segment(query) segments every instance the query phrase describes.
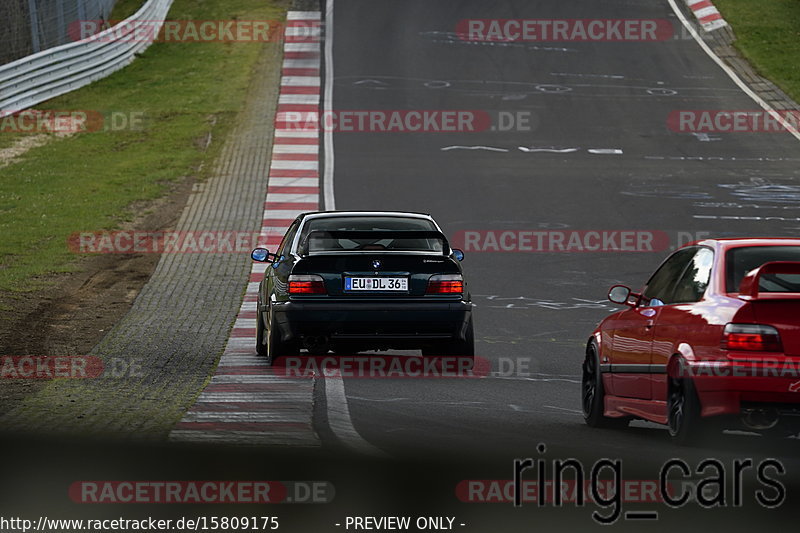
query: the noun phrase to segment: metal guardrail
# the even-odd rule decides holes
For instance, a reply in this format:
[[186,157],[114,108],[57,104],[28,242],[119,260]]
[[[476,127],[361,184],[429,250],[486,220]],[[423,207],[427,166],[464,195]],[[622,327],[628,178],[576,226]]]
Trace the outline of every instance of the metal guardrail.
[[174,0],[148,0],[134,15],[114,26],[83,40],[48,49],[7,64],[0,67],[0,117],[27,109],[49,99],[82,87],[107,76],[131,63],[135,57],[152,43],[152,39],[120,36],[123,32],[120,28],[136,33],[137,21],[147,25],[147,31],[156,36]]

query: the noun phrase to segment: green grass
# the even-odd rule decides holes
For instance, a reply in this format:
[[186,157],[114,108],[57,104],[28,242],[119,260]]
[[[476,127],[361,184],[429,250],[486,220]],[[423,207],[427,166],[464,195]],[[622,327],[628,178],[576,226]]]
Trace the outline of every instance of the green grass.
[[[134,14],[139,9],[143,6],[146,0],[118,0],[115,5],[108,20],[115,21],[123,20]],[[169,18],[176,18],[170,14]]]
[[713,0],[723,16],[730,23],[737,37],[736,46],[745,58],[749,60],[760,74],[774,82],[796,101],[800,101],[800,0]]
[[[18,163],[0,169],[0,291],[23,292],[46,286],[49,274],[74,270],[80,260],[67,249],[67,237],[74,232],[113,229],[136,215],[129,206],[139,201],[153,199],[168,193],[171,185],[191,175],[203,179],[244,102],[253,68],[264,45],[257,43],[186,43],[155,43],[129,66],[102,81],[37,106],[49,110],[96,110],[104,112],[139,113],[146,117],[143,129],[82,133],[66,138],[55,138],[45,146],[29,150]],[[284,19],[286,3],[279,0],[176,0],[169,14],[170,19],[208,20],[227,19],[253,20]],[[139,0],[121,0],[117,10],[135,10]],[[0,134],[0,148],[11,144],[19,136]],[[202,141],[211,132],[214,141],[208,151],[204,150]]]

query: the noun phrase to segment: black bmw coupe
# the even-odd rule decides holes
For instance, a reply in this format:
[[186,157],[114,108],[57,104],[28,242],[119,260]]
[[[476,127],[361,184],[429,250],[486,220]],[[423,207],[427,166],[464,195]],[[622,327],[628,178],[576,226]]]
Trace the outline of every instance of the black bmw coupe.
[[278,356],[297,355],[302,348],[312,355],[391,349],[422,350],[423,356],[455,356],[474,359],[474,341],[471,298],[462,274],[463,251],[450,248],[447,238],[430,215],[401,212],[332,211],[301,214],[292,222],[274,254],[263,248],[253,250],[252,259],[270,264],[259,287],[256,349],[271,365]]

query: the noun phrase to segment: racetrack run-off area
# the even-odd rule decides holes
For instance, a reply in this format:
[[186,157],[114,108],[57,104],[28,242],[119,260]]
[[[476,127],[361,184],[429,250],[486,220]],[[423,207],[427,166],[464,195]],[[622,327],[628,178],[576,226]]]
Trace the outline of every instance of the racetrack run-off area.
[[[253,263],[243,302],[216,372],[196,402],[170,434],[172,441],[219,442],[254,445],[318,446],[319,442],[312,428],[312,405],[313,383],[311,379],[280,377],[255,354],[255,329],[258,286],[269,263]],[[293,127],[291,112],[317,113],[320,105],[320,12],[290,11],[287,16],[282,74],[277,110],[275,135],[272,152],[260,244],[273,251],[277,248],[288,226],[298,214],[319,209],[319,130],[303,119],[301,128]]]

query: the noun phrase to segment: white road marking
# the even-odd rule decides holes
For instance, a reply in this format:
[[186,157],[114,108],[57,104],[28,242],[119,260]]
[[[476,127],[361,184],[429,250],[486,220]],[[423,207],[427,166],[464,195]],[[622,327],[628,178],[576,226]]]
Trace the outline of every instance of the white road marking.
[[561,382],[579,384],[582,382],[576,379],[556,378],[529,377],[521,376],[513,376],[503,375],[493,372],[485,377],[484,379],[494,379],[518,381],[547,382]]
[[519,146],[518,149],[523,152],[527,153],[540,152],[563,153],[568,153],[577,152],[580,148],[565,148],[561,149],[553,147],[543,147],[543,148]]
[[599,78],[614,79],[625,79],[626,77],[622,75],[616,75],[594,74],[568,73],[551,72],[550,74],[554,76],[579,77]]
[[278,143],[273,146],[273,153],[315,154],[318,154],[319,149],[318,145],[292,144],[286,144]]
[[371,398],[354,396],[350,396],[350,399],[362,401],[383,402],[390,402],[407,401],[411,400],[408,398],[399,397],[393,398]]
[[[289,11],[287,14],[287,20],[320,20],[322,14],[318,11]],[[288,43],[286,47],[288,50]]]
[[[333,41],[334,33],[333,29],[334,23],[333,15],[334,7],[334,0],[328,0],[326,7],[326,15],[325,56],[324,105],[324,110],[327,116],[331,116],[333,101],[333,76],[334,72],[333,57]],[[335,210],[334,187],[334,157],[333,134],[330,128],[326,128],[323,139],[325,156],[323,176],[323,189],[324,210]]]
[[273,193],[269,192],[266,197],[266,202],[278,202],[301,203],[312,203],[318,201],[318,194],[284,193]]
[[269,168],[272,169],[310,170],[318,170],[318,161],[305,161],[283,160],[273,160]]
[[[344,445],[358,452],[381,457],[388,456],[383,451],[366,441],[355,429],[352,422],[342,379],[326,376],[322,378],[325,388],[328,422],[332,432]],[[334,75],[333,54],[334,0],[328,0],[326,5],[325,66],[324,95],[324,111],[328,114],[332,113],[333,97],[333,79]],[[325,130],[323,139],[324,145],[323,194],[325,210],[335,210],[334,185],[334,156],[333,133],[329,127]]]
[[378,457],[387,457],[386,453],[364,440],[354,427],[352,421],[342,378],[326,375],[322,378],[325,388],[328,423],[335,436],[347,447],[357,452]]
[[284,86],[311,86],[318,87],[320,84],[320,78],[313,76],[286,76],[282,78],[281,85]]
[[544,405],[543,407],[552,409],[557,410],[569,412],[575,414],[583,415],[583,412],[578,410],[571,409],[554,406],[548,405]]
[[318,105],[320,100],[319,94],[280,94],[278,100],[279,104],[295,104]]
[[588,149],[588,152],[593,154],[608,155],[619,155],[623,154],[623,150],[614,148],[608,149],[603,149],[597,148],[599,149]]
[[441,151],[460,150],[482,150],[500,152],[507,152],[510,150],[506,149],[480,145],[474,146],[453,145],[440,148]]
[[294,111],[282,111],[277,113],[276,121],[281,122],[307,124],[319,123],[319,113],[316,111],[304,111],[300,112]]
[[275,131],[275,137],[293,137],[312,138],[316,138],[319,136],[319,132],[315,129],[303,130],[291,128],[283,129],[277,128]]
[[319,59],[284,59],[283,64],[283,68],[307,68],[318,69],[320,65]]
[[271,210],[266,214],[271,219],[284,219],[291,220],[295,219],[298,215],[306,211],[302,209],[287,209],[283,210]]
[[319,43],[286,43],[284,48],[285,52],[317,52],[319,49]]
[[315,38],[321,36],[321,29],[317,26],[304,26],[300,27],[291,27],[287,28],[285,33],[286,37],[298,37]]
[[719,137],[712,137],[707,133],[692,133],[692,135],[696,137],[698,141],[705,142],[718,141],[722,139]]
[[[316,187],[320,184],[318,178],[291,178],[271,177],[269,185],[272,186],[281,186],[304,187]],[[287,228],[282,226],[278,228],[281,232],[281,237]],[[269,228],[261,228],[265,230]]]

